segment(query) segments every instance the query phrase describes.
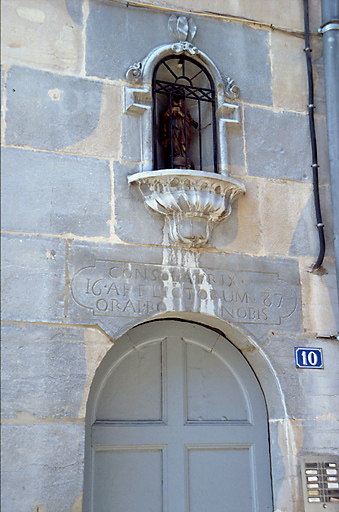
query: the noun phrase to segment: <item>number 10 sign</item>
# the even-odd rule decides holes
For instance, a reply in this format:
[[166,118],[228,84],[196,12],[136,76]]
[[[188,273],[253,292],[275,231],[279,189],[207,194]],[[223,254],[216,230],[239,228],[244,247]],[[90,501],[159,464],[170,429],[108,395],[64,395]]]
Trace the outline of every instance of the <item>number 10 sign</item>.
[[323,359],[322,348],[316,348],[294,347],[295,355],[296,368],[312,368],[316,369],[323,368]]

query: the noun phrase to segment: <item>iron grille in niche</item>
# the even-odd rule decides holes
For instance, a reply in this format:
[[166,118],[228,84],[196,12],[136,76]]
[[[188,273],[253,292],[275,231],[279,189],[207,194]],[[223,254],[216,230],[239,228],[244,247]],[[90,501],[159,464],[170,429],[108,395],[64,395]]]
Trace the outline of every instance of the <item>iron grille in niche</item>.
[[215,104],[215,90],[213,80],[206,68],[192,58],[183,55],[179,56],[170,55],[160,60],[154,69],[153,80],[153,157],[154,170],[163,169],[196,169],[218,172],[217,165],[217,142]]

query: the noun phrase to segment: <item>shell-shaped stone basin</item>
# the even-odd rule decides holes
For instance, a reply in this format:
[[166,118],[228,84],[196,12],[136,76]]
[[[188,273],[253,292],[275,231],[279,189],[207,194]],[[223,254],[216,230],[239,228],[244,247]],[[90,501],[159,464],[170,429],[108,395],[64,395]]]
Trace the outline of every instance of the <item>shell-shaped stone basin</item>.
[[245,193],[245,187],[242,182],[227,175],[197,170],[175,169],[164,169],[156,171],[136,173],[128,177],[128,183],[138,185],[146,206],[151,211],[164,216],[168,222],[170,238],[174,244],[183,247],[201,247],[209,244],[214,226],[229,216],[232,210],[232,204],[237,197]]

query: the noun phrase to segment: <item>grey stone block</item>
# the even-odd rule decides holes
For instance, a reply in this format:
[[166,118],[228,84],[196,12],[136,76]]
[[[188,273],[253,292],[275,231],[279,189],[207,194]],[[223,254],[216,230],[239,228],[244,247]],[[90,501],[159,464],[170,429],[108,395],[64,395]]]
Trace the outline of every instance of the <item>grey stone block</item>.
[[68,310],[72,322],[78,321],[89,324],[98,323],[101,327],[103,322],[110,324],[111,319],[115,327],[119,317],[140,319],[153,317],[159,313],[204,311],[239,327],[245,334],[249,332],[257,340],[274,327],[279,332],[300,332],[302,328],[298,266],[296,261],[289,259],[272,261],[268,258],[254,258],[238,255],[209,253],[201,254],[199,263],[192,253],[177,250],[146,247],[128,247],[128,253],[125,245],[105,246],[94,246],[76,243],[70,247],[68,274],[71,280],[71,295]]
[[303,434],[304,438],[302,450],[304,454],[312,453],[319,454],[323,454],[338,455],[339,437],[339,421],[333,417],[332,421],[324,419],[316,419],[315,421],[307,420],[303,422]]
[[78,24],[79,26],[83,26],[83,19],[82,6],[83,2],[80,0],[65,0],[67,10],[72,19],[74,23]]
[[270,422],[269,425],[270,447],[271,463],[272,478],[273,496],[275,501],[274,506],[274,510],[278,510],[277,503],[279,493],[286,477],[286,469],[284,464],[284,460],[281,448],[285,447],[281,443],[278,429],[279,429],[278,422]]
[[83,478],[84,425],[80,424],[64,423],[51,423],[31,426],[20,426],[6,425],[2,427],[2,512],[18,511],[23,512],[33,512],[37,505],[45,505],[47,512],[67,512],[71,510],[74,503],[82,490]]
[[[157,264],[161,264],[162,260],[162,251],[160,247],[146,247],[121,244],[98,244],[87,242],[73,242],[69,248],[69,258],[68,273],[71,279],[80,271],[91,267],[95,267],[97,260],[117,261],[122,262],[126,261],[139,263],[150,262]],[[77,292],[73,287],[73,283],[71,283],[70,299],[68,305],[68,317],[70,322],[94,325],[99,325],[109,335],[114,337],[118,331],[122,333],[127,330],[129,325],[134,327],[135,323],[134,321],[125,317],[112,318],[108,317],[99,317],[93,314],[93,311],[81,306],[77,301]]]
[[2,162],[2,193],[3,203],[2,228],[9,231],[24,231],[28,232],[54,234],[72,233],[79,236],[109,236],[110,231],[107,222],[110,218],[110,171],[108,162],[90,158],[62,155],[11,148],[4,148]]
[[[319,340],[275,334],[266,341],[263,349],[277,374],[286,402],[288,416],[295,418],[311,419],[323,417],[337,410],[337,385],[339,374],[336,355],[339,351],[334,342],[328,342],[324,344]],[[294,347],[323,347],[324,369],[299,369],[295,367]]]
[[87,22],[87,35],[86,72],[90,75],[115,79],[124,79],[128,67],[136,61],[141,60],[154,48],[162,44],[172,42],[167,29],[167,23],[169,14],[156,10],[142,9],[130,6],[126,7],[103,2],[95,0],[91,0],[89,16]]
[[244,155],[244,143],[242,131],[242,128],[239,124],[234,126],[229,126],[227,130],[228,148],[228,159],[229,171],[232,176],[236,176],[240,175],[244,173],[245,166]]
[[81,78],[62,76],[47,72],[26,68],[13,66],[8,72],[7,89],[7,106],[8,120],[6,132],[6,140],[7,144],[54,150],[64,148],[89,136],[97,126],[99,118],[102,92],[102,84]]
[[220,223],[213,229],[212,240],[212,245],[217,248],[220,249],[234,242],[237,236],[239,227],[238,200],[232,206],[232,213],[229,218],[224,221]]
[[313,194],[312,194],[301,214],[293,234],[289,251],[289,254],[293,256],[311,256],[316,257],[319,249],[319,242],[316,224],[314,200]]
[[4,417],[12,417],[21,412],[27,412],[36,417],[63,417],[67,416],[76,417],[80,408],[86,377],[85,349],[83,339],[83,330],[79,328],[40,326],[27,324],[23,326],[5,324],[2,329],[2,409]]
[[324,71],[324,67],[323,56],[322,56],[317,59],[313,60],[312,65],[313,63],[313,67],[315,78],[315,89],[314,94],[315,98],[316,112],[319,115],[326,115],[325,91]]
[[[88,75],[107,77],[114,79],[123,79],[129,66],[146,57],[151,50],[158,46],[173,42],[167,29],[167,23],[171,12],[143,9],[129,6],[125,7],[93,0],[90,3],[90,11],[87,24],[87,36],[86,71]],[[224,76],[231,76],[241,89],[241,97],[246,101],[264,104],[272,104],[272,99],[270,87],[271,79],[268,46],[268,32],[250,28],[243,25],[210,18],[196,17],[197,33],[193,43],[211,58]]]
[[[287,291],[285,298],[285,305],[294,303],[294,308],[290,315],[286,317],[281,316],[280,323],[275,323],[273,326],[268,323],[260,324],[241,324],[241,329],[248,333],[256,339],[265,338],[270,328],[279,331],[294,333],[299,333],[302,331],[300,285],[298,264],[296,260],[284,258],[253,257],[241,254],[203,253],[200,258],[200,267],[218,268],[226,272],[227,269],[237,271],[245,271],[246,290],[249,295],[258,294],[263,294],[261,300],[266,292],[270,292],[270,298],[274,298],[272,304],[269,308],[280,310],[282,302],[278,308],[276,302],[282,293],[282,298]],[[251,272],[258,272],[258,276],[252,279],[246,276]],[[287,282],[287,290],[278,289],[283,282]],[[260,275],[264,279],[260,283]]]
[[65,256],[65,240],[35,237],[4,235],[2,241],[2,320],[45,321],[49,322],[56,321],[62,321],[64,317]]
[[319,180],[320,185],[330,184],[329,168],[329,164],[328,145],[327,133],[326,118],[315,117],[315,125],[318,156],[319,170],[318,168]]
[[[316,219],[314,195],[312,194],[303,210],[293,235],[290,247],[289,254],[293,256],[309,256],[318,257],[320,245]],[[325,227],[324,229],[326,248],[326,257],[334,257],[333,220],[331,206],[331,194],[328,186],[320,186],[320,202],[323,222]]]
[[289,112],[283,112],[275,113],[270,110],[253,107],[245,106],[245,130],[248,173],[252,175],[270,178],[286,179],[300,181],[312,181],[311,158],[311,149],[307,116]]
[[122,156],[123,160],[128,161],[140,162],[141,158],[141,138],[140,134],[141,124],[141,120],[139,116],[124,115],[122,118]]
[[114,165],[114,203],[115,219],[116,223],[115,228],[115,232],[123,241],[142,244],[154,244],[161,245],[162,241],[162,232],[164,221],[164,216],[157,216],[146,210],[142,196],[137,186],[128,184],[127,177],[140,171],[137,165],[125,165],[115,162]]
[[1,72],[1,117],[3,117],[3,111],[2,109],[4,100],[5,86],[5,71],[3,67],[4,66],[0,66]]
[[320,186],[320,200],[322,215],[323,222],[325,226],[324,230],[325,234],[326,250],[326,257],[331,258],[335,258],[334,247],[334,230],[333,219],[332,200],[331,187],[326,185],[324,186]]
[[223,76],[230,76],[240,88],[240,98],[246,102],[268,105],[272,105],[271,79],[268,32],[263,30],[256,30],[243,24],[229,22],[224,20],[198,17],[195,21],[198,27],[197,34],[194,40],[194,44],[211,58]]

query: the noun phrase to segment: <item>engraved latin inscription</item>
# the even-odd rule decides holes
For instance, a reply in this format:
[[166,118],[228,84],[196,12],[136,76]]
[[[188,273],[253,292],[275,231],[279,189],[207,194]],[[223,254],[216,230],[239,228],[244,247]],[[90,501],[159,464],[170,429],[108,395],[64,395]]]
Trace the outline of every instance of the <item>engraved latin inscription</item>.
[[81,307],[91,309],[94,316],[148,317],[166,311],[200,311],[216,315],[233,322],[242,323],[273,324],[279,325],[282,319],[291,315],[296,309],[296,295],[293,288],[287,281],[280,279],[278,273],[206,268],[187,268],[161,265],[102,260],[96,260],[95,265],[82,268],[73,276],[71,287],[73,299]]

